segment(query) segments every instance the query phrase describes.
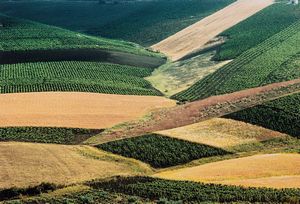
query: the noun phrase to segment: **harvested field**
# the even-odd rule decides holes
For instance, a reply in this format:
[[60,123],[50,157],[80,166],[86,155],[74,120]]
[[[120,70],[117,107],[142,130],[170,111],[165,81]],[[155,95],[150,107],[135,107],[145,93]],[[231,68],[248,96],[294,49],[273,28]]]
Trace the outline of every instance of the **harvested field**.
[[2,165],[0,165],[0,188],[7,188],[15,186],[20,187],[25,187],[31,185],[36,185],[42,182],[49,182],[59,184],[69,184],[97,178],[103,178],[115,175],[131,175],[148,172],[149,168],[145,165],[136,161],[131,160],[100,151],[91,147],[85,146],[71,146],[47,144],[19,143],[14,142],[6,143],[0,143],[0,161]]
[[[167,171],[156,174],[157,177],[169,179],[182,180],[199,181],[209,183],[217,183],[239,185],[247,186],[266,187],[287,188],[300,187],[300,182],[296,182],[300,180],[300,154],[264,154],[262,155],[256,155],[248,157],[221,161],[202,165],[194,167],[189,167],[171,171]],[[294,182],[288,182],[292,180]]]
[[300,91],[300,79],[284,82],[276,83],[256,88],[248,89],[233,93],[209,97],[205,99],[192,102],[182,105],[170,108],[152,112],[151,116],[116,127],[109,129],[98,135],[90,138],[85,142],[89,144],[99,144],[131,137],[135,137],[152,132],[182,127],[210,119],[219,117],[251,107],[255,106],[262,103],[296,93]]
[[247,143],[258,142],[280,137],[283,137],[287,135],[274,131],[270,130],[257,126],[235,120],[219,118],[215,118],[210,120],[174,129],[157,132],[159,134],[171,137],[199,143],[223,148]]
[[229,28],[246,19],[261,10],[267,7],[273,3],[273,0],[239,0],[219,11],[186,28],[179,32],[156,44],[152,46],[153,49],[158,50],[168,56],[174,61],[180,60],[182,58],[190,54],[198,51],[207,43],[216,36]]
[[110,127],[119,123],[139,118],[153,109],[165,107],[169,107],[175,105],[174,101],[162,97],[142,96],[136,96],[84,93],[52,92],[45,93],[29,93],[7,94],[0,94],[0,127],[24,126],[60,127],[71,127],[78,128],[101,129]]

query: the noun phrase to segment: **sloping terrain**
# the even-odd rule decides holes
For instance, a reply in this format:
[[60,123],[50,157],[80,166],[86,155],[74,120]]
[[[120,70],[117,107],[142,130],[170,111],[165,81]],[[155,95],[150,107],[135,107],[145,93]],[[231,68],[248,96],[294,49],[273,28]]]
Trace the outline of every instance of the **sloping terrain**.
[[279,138],[285,136],[284,134],[270,130],[257,126],[252,125],[242,122],[228,119],[217,118],[183,127],[157,132],[168,137],[176,138],[193,142],[196,142],[201,144],[205,144],[221,148],[234,146],[249,143],[265,141],[270,139]]
[[[268,83],[272,83],[280,81],[286,81],[287,78],[292,78],[294,79],[299,78],[299,72],[296,71],[298,67],[289,67],[290,72],[281,72],[281,75],[277,75],[277,77],[273,77],[274,72],[281,69],[289,61],[297,56],[300,51],[300,20],[264,41],[258,45],[244,52],[238,57],[212,74],[199,81],[188,89],[171,97],[180,100],[187,100],[191,101],[208,97],[214,95],[229,93],[249,88],[258,87]],[[295,70],[294,75],[290,76],[291,70]]]
[[14,186],[19,187],[25,187],[31,185],[36,185],[42,182],[47,182],[59,184],[68,184],[90,180],[94,178],[101,178],[110,177],[114,175],[133,175],[149,171],[148,167],[135,161],[129,160],[103,152],[87,146],[73,146],[55,145],[43,144],[21,143],[8,143],[0,143],[0,160],[2,165],[0,165],[0,189],[5,188],[9,188]]
[[[162,172],[154,175],[161,178],[180,180],[203,181],[201,182],[212,183],[239,184],[246,186],[252,186],[267,187],[280,188],[284,187],[293,188],[300,188],[300,154],[267,154],[263,155],[258,155],[247,157],[221,161],[202,165],[194,167],[190,167],[171,171]],[[289,181],[293,179],[293,183]]]
[[0,110],[0,127],[25,126],[60,127],[89,128],[92,129],[101,129],[110,127],[119,123],[136,119],[148,113],[150,110],[158,108],[174,106],[175,102],[162,97],[148,96],[134,96],[118,95],[102,94],[61,92],[46,92],[42,93],[29,93],[7,94],[2,94],[0,97],[0,103],[2,108]]
[[178,60],[192,53],[200,50],[202,46],[207,43],[219,34],[225,30],[246,19],[261,10],[271,5],[274,2],[271,0],[239,0],[217,12],[190,26],[177,33],[158,43],[152,46],[153,49],[158,50],[168,56],[174,61]]
[[[0,11],[8,15],[29,19],[51,25],[57,26],[79,32],[115,39],[121,39],[138,43],[145,46],[149,46],[169,36],[194,23],[233,2],[235,0],[191,0],[187,1],[177,0],[168,1],[138,0],[131,1],[125,0],[118,1],[114,0],[114,4],[109,0],[107,4],[96,1],[85,2],[83,1],[71,1],[61,0],[53,2],[47,1],[12,1],[2,0],[0,3]],[[40,10],[44,12],[40,16]]]
[[154,112],[147,117],[139,120],[124,124],[120,126],[109,129],[98,135],[90,138],[85,143],[94,144],[98,144],[121,139],[139,136],[151,132],[175,128],[192,124],[213,118],[222,116],[248,108],[269,101],[299,92],[300,79],[290,81],[272,84],[264,86],[223,95],[209,97],[209,98],[192,102],[171,108]]

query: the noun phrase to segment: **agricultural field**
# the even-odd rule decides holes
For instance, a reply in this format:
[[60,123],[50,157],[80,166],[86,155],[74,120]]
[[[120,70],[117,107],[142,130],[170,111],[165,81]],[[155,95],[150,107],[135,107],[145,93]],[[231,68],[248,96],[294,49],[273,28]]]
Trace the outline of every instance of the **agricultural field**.
[[[271,83],[274,78],[272,75],[286,63],[298,56],[300,49],[300,20],[283,30],[269,38],[255,47],[248,50],[231,62],[219,69],[217,71],[194,84],[188,89],[171,97],[180,100],[185,100],[192,101],[205,98],[210,96],[233,92],[245,89],[264,85],[266,82]],[[288,78],[298,78],[297,74],[290,76],[288,72],[298,73],[292,69],[298,69],[298,68],[291,66],[286,74],[278,75],[275,81],[282,81],[286,80],[285,75],[289,76]],[[281,76],[281,80],[277,78]]]
[[[160,178],[168,179],[196,181],[210,183],[215,183],[236,185],[244,184],[244,186],[282,188],[283,186],[287,188],[300,188],[300,173],[299,169],[300,165],[300,154],[259,154],[253,156],[215,162],[193,167],[189,167],[180,169],[161,172],[155,175]],[[290,182],[289,178],[284,183],[284,177],[289,177],[294,178],[294,182]],[[266,182],[265,185],[263,181],[268,179],[275,181],[273,182]],[[264,180],[259,182],[260,178]],[[279,183],[275,182],[278,179]],[[253,182],[250,181],[254,178]],[[279,177],[279,179],[275,178]]]
[[96,1],[92,2],[85,2],[81,1],[77,2],[59,1],[54,3],[49,1],[27,1],[19,2],[2,0],[0,3],[0,11],[8,15],[29,19],[43,23],[57,26],[75,31],[98,36],[135,42],[145,46],[149,46],[156,43],[190,25],[209,15],[235,1],[233,0],[173,0],[145,1],[125,2],[118,4],[100,4]]
[[41,50],[49,50],[53,49],[57,50],[62,49],[100,49],[104,50],[117,51],[139,55],[154,56],[160,57],[158,53],[151,52],[136,44],[123,41],[114,40],[97,37],[94,37],[70,31],[56,27],[42,24],[26,20],[15,18],[9,17],[4,15],[0,15],[1,28],[0,41],[0,51],[18,51]]
[[[246,0],[238,0],[226,7],[201,20],[196,23],[157,43],[151,46],[154,50],[158,50],[166,55],[173,61],[177,61],[197,52],[203,48],[207,44],[219,34],[253,15],[263,9],[273,4],[273,0],[254,0],[250,2]],[[240,12],[234,12],[238,10]]]
[[299,110],[300,110],[299,104],[300,98],[300,94],[293,94],[293,95],[285,97],[260,105],[237,112],[230,114],[225,117],[243,121],[281,132],[294,136],[298,138],[300,137],[300,123],[299,125],[300,118],[300,114]]
[[196,159],[213,156],[220,155],[231,154],[224,150],[207,145],[194,143],[167,137],[161,135],[153,134],[149,134],[151,135],[146,135],[135,138],[127,139],[103,144],[96,146],[99,148],[113,153],[122,155],[123,156],[137,159],[147,163],[156,168],[161,168],[168,167],[189,162]]
[[0,127],[66,127],[73,128],[96,129],[103,129],[111,127],[119,123],[122,123],[139,118],[153,110],[160,108],[171,107],[175,105],[175,101],[170,100],[162,97],[152,96],[131,96],[125,95],[103,94],[72,92],[38,92],[34,93],[5,94],[0,95],[0,112],[1,118],[0,123]]
[[35,127],[8,127],[6,128],[0,128],[0,141],[11,141],[34,142],[45,143],[68,144],[79,144],[83,141],[90,137],[95,135],[101,132],[103,130],[78,129],[80,128],[57,128]]
[[113,64],[100,62],[68,61],[62,61],[60,62],[43,62],[29,63],[7,64],[0,65],[0,93],[36,92],[56,91],[77,92],[91,92],[111,94],[136,95],[161,95],[161,93],[152,87],[150,83],[142,78],[150,75],[153,69],[149,68],[134,67],[130,66]]
[[221,118],[216,118],[209,120],[178,128],[156,132],[159,134],[164,135],[170,137],[208,145],[220,148],[229,148],[235,146],[249,143],[253,143],[265,141],[278,138],[282,138],[287,135],[257,126],[253,125],[247,123],[234,120]]
[[71,146],[48,144],[25,143],[15,142],[0,142],[0,161],[6,165],[0,165],[0,189],[15,187],[27,187],[33,185],[37,185],[43,182],[65,185],[76,183],[97,178],[103,178],[118,175],[137,175],[151,171],[147,166],[141,163],[104,152],[88,146]]
[[287,27],[300,20],[300,6],[290,5],[285,1],[278,1],[274,4],[264,9],[258,13],[249,18],[235,26],[227,30],[220,34],[220,36],[226,36],[227,38],[226,42],[218,48],[218,51],[213,60],[224,60],[233,59],[237,57],[247,50],[251,48],[256,46]]

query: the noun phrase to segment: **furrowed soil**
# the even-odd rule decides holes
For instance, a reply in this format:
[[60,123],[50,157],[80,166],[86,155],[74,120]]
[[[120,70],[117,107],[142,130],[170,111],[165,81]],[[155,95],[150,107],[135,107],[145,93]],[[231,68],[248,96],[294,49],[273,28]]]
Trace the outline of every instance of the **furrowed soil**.
[[186,180],[209,183],[218,183],[223,184],[248,186],[259,187],[288,188],[300,188],[300,154],[264,154],[260,155],[256,155],[242,158],[226,160],[202,165],[194,167],[189,167],[176,170],[166,171],[154,175],[157,177],[168,179],[181,180]]
[[150,115],[139,120],[128,123],[111,128],[96,136],[89,138],[85,143],[95,145],[112,141],[139,136],[152,132],[176,128],[185,126],[211,119],[219,117],[241,110],[258,105],[271,100],[300,92],[300,79],[292,80],[291,81],[276,83],[256,88],[249,89],[227,94],[215,96],[181,105],[174,107],[164,109],[154,112]]
[[179,60],[192,53],[199,51],[202,47],[219,34],[231,27],[253,15],[263,9],[269,6],[273,3],[273,0],[239,0],[213,14],[190,26],[177,33],[154,45],[151,47],[155,50],[158,50],[165,54],[169,57],[174,61]]
[[154,109],[174,106],[175,102],[166,98],[153,96],[138,96],[122,95],[104,94],[68,92],[42,92],[38,93],[0,94],[0,127],[30,126],[39,127],[69,127],[76,128],[99,129],[107,128],[120,123],[136,119]]
[[134,175],[149,172],[150,168],[140,162],[113,155],[87,146],[71,146],[48,144],[9,142],[10,143],[2,142],[0,145],[0,161],[2,165],[0,165],[0,188],[9,188],[14,186],[19,187],[23,187],[36,185],[42,182],[48,182],[58,184],[70,184],[96,178],[104,178],[119,175]]
[[278,138],[286,136],[285,134],[274,131],[257,126],[234,120],[228,119],[218,118],[213,119],[183,127],[157,132],[159,134],[171,137],[185,140],[202,144],[206,144],[212,146],[223,148],[249,143],[259,142],[264,141],[275,138]]

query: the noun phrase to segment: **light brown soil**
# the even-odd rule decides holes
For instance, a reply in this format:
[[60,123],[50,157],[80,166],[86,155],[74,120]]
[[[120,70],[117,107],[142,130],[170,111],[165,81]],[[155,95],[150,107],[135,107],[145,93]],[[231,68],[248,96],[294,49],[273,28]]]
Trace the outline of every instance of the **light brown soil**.
[[228,119],[219,118],[215,118],[210,120],[182,127],[158,132],[157,133],[171,137],[185,140],[202,144],[205,144],[221,148],[234,146],[243,144],[263,141],[275,138],[283,137],[287,135],[278,132],[267,129],[257,126],[234,120]]
[[136,119],[147,113],[149,111],[157,108],[168,107],[175,105],[175,102],[162,97],[150,96],[140,96],[118,95],[106,94],[84,93],[52,92],[48,92],[46,93],[31,93],[1,94],[0,97],[0,127],[13,126],[33,126],[56,127],[64,127],[85,128],[98,129],[107,128],[120,123]]
[[219,11],[186,28],[179,32],[156,44],[151,47],[155,50],[158,50],[168,56],[174,61],[178,60],[186,56],[199,50],[207,43],[215,37],[224,31],[242,21],[253,15],[259,11],[267,7],[273,3],[273,0],[239,0]]
[[[226,160],[202,165],[194,167],[189,167],[176,170],[167,171],[156,174],[155,176],[167,179],[182,180],[199,181],[209,183],[218,183],[249,186],[270,187],[275,187],[280,188],[287,187],[291,188],[296,187],[300,187],[299,176],[300,178],[300,154],[265,154],[263,155],[258,155],[235,159]],[[296,180],[292,182],[288,182],[294,178]]]
[[109,129],[98,135],[90,138],[85,142],[89,144],[98,144],[121,139],[140,136],[147,133],[176,128],[196,123],[210,119],[219,117],[238,111],[255,106],[262,103],[292,94],[300,92],[300,79],[271,84],[264,86],[223,95],[213,96],[205,99],[166,109],[155,112],[146,118]]
[[[47,182],[59,184],[69,184],[97,178],[104,178],[117,175],[133,175],[138,174],[137,169],[147,171],[148,167],[137,162],[103,152],[87,146],[71,146],[47,144],[42,144],[22,143],[12,142],[8,143],[2,142],[0,145],[0,188],[7,188],[15,186],[19,187],[23,187],[31,185],[36,185],[42,182]],[[94,157],[84,156],[84,154],[89,155],[92,153]],[[97,157],[97,159],[92,159]]]

